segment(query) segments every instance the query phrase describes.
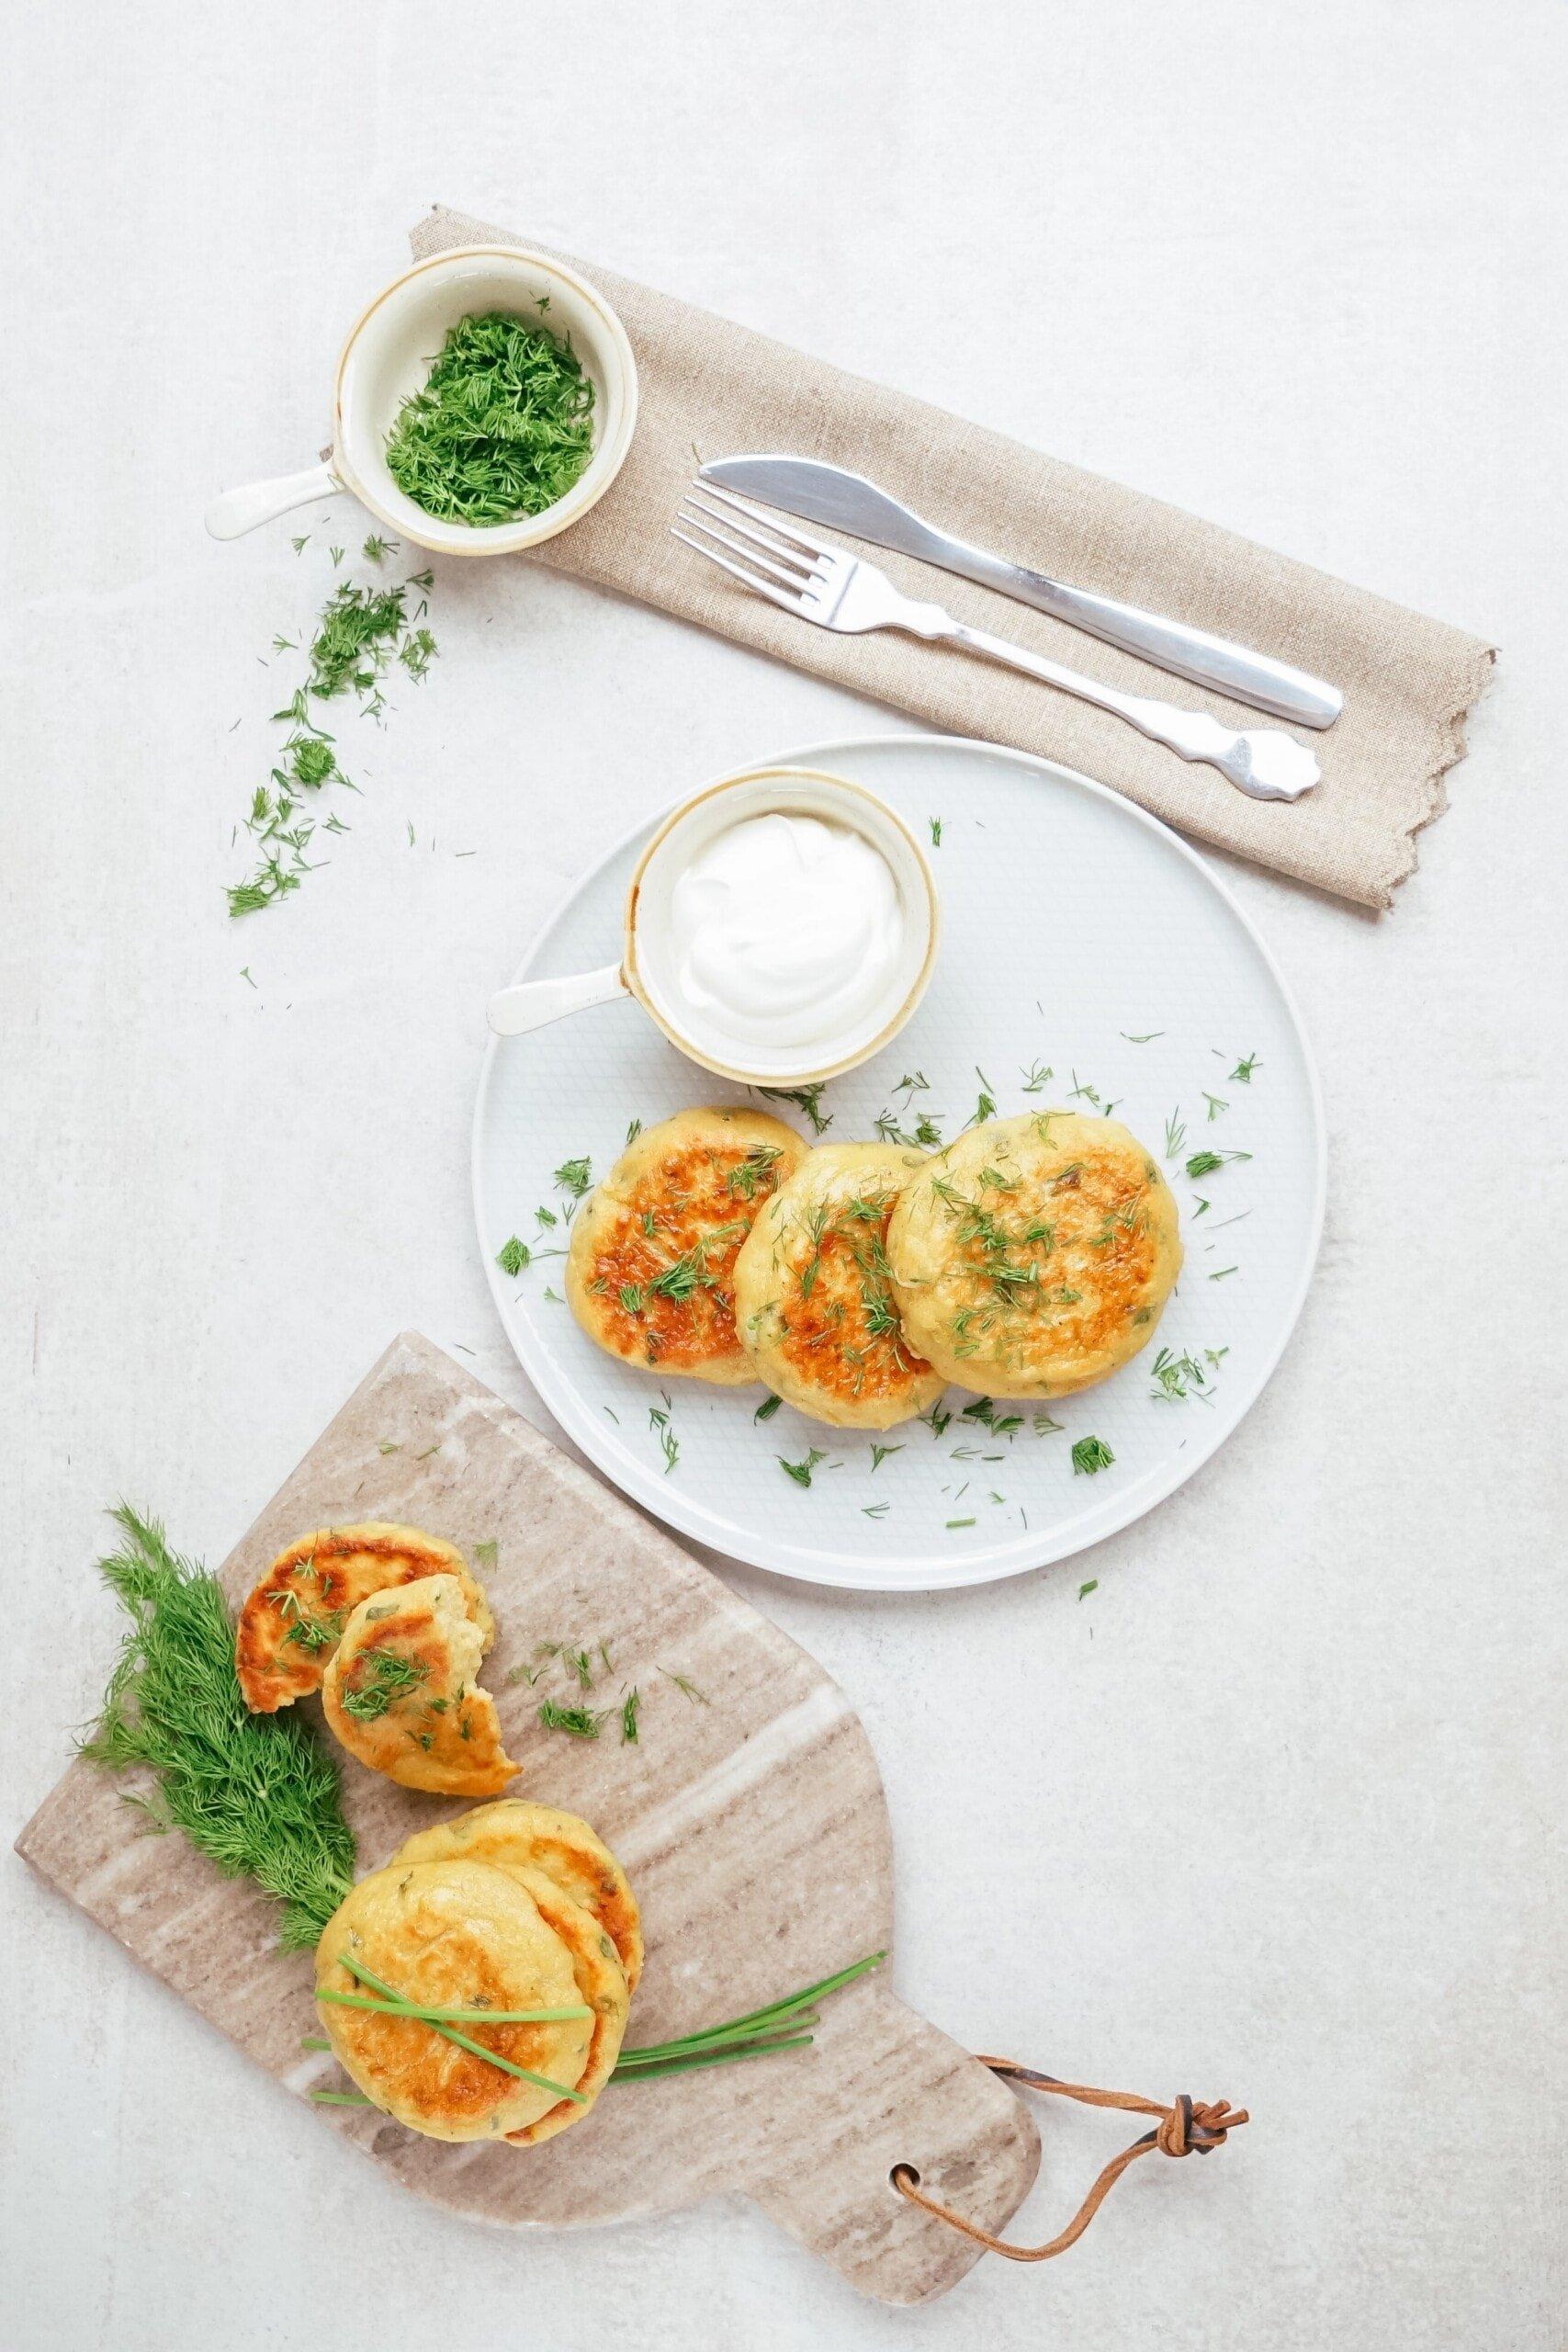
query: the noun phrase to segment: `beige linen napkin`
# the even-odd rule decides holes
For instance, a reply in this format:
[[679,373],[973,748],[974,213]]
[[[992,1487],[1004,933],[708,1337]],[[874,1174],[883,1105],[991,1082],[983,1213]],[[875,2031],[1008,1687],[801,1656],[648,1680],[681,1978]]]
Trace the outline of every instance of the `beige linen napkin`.
[[[1107,782],[1181,830],[1348,899],[1382,909],[1416,864],[1415,833],[1446,807],[1443,775],[1464,752],[1463,723],[1495,658],[1487,643],[1359,590],[1193,516],[588,263],[581,265],[620,311],[637,359],[641,406],[630,454],[614,487],[583,521],[537,550],[537,560],[610,587],[903,709],[938,727],[1047,756]],[[1324,768],[1322,784],[1297,804],[1257,803],[1202,764],[1189,764],[1107,714],[964,652],[895,636],[840,637],[795,620],[739,586],[670,536],[669,526],[695,467],[703,459],[761,450],[816,456],[867,474],[948,530],[1071,582],[1177,616],[1285,659],[1339,685],[1347,707],[1333,729],[1308,736]],[[874,560],[914,595],[942,600],[955,615],[1118,686],[1226,715],[1237,726],[1278,723],[1161,672],[1008,598],[882,550]],[[416,260],[466,243],[529,242],[439,207],[411,233]]]

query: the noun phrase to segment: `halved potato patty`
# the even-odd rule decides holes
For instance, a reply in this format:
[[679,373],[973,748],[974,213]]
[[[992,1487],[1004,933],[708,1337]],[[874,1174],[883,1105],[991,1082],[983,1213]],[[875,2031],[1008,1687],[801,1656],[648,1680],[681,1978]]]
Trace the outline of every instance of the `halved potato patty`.
[[1057,1110],[991,1122],[969,1130],[930,1160],[903,1193],[890,1223],[886,1246],[893,1284],[909,1341],[948,1380],[1001,1396],[1049,1398],[1105,1379],[1148,1343],[1182,1266],[1177,1204],[1154,1158],[1120,1122]]
[[806,1154],[803,1140],[776,1118],[744,1109],[690,1109],[638,1135],[574,1221],[566,1274],[567,1299],[583,1330],[608,1352],[642,1369],[728,1385],[756,1377],[736,1337],[732,1288],[734,1261],[758,1213]]
[[520,1768],[505,1755],[492,1696],[477,1685],[485,1636],[466,1611],[463,1589],[456,1576],[438,1575],[368,1597],[353,1611],[325,1670],[321,1696],[327,1724],[340,1742],[364,1764],[402,1786],[451,1795],[492,1796],[502,1791]]
[[600,2017],[580,1989],[576,1958],[518,1875],[483,1863],[449,1861],[389,1865],[357,1883],[328,1923],[316,1951],[317,1992],[373,1993],[343,1962],[358,1961],[398,1993],[426,2005],[504,2010],[584,2006],[590,2016],[547,2023],[466,2024],[459,2030],[545,2081],[526,2083],[455,2043],[422,2021],[321,2000],[318,2010],[335,2055],[360,2090],[379,2109],[417,2131],[447,2141],[496,2140],[538,2123],[562,2105],[557,2085],[575,2089],[586,2070]]
[[628,1992],[635,1991],[642,1968],[643,1940],[638,1906],[624,1871],[613,1853],[584,1820],[563,1810],[518,1799],[506,1799],[477,1807],[455,1819],[412,1835],[398,1851],[399,1861],[463,1859],[541,1871],[596,1919],[614,1942],[626,1975]]
[[316,1530],[299,1538],[279,1554],[251,1592],[240,1614],[236,1640],[236,1671],[247,1705],[254,1712],[273,1712],[318,1689],[351,1612],[369,1595],[437,1574],[453,1574],[463,1587],[466,1611],[479,1627],[487,1645],[493,1634],[493,1623],[481,1589],[455,1546],[417,1528],[395,1523],[369,1522]]
[[947,1384],[910,1341],[894,1297],[885,1237],[902,1189],[925,1164],[921,1154],[885,1143],[862,1143],[816,1148],[761,1211],[736,1261],[736,1326],[758,1377],[807,1415],[836,1426],[883,1429],[929,1409]]

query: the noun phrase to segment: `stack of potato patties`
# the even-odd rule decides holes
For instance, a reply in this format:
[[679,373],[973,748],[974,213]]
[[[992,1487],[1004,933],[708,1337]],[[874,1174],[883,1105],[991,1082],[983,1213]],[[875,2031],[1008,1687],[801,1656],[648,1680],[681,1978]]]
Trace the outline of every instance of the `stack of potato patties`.
[[[318,2007],[336,2058],[371,2104],[415,2131],[446,2141],[499,2140],[532,2146],[583,2120],[615,2067],[644,1953],[638,1909],[621,1865],[589,1826],[572,1814],[516,1800],[491,1804],[410,1838],[385,1866],[358,1882],[326,1927],[317,1950]],[[324,1993],[374,2000],[378,1984],[426,2010],[463,2012],[462,2036],[483,2046],[468,2049],[423,2019],[319,1996]],[[514,2015],[544,2008],[578,2013],[542,2021]]]

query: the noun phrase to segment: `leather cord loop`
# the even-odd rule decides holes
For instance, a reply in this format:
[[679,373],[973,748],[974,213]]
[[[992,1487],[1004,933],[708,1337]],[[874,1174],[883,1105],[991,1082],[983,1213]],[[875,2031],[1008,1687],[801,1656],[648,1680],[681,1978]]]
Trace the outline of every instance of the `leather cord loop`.
[[1178,2159],[1195,2152],[1202,2155],[1224,2144],[1229,2132],[1249,2121],[1247,2109],[1232,2109],[1227,2102],[1202,2103],[1180,2094],[1169,2107],[1139,2097],[1066,2083],[1006,2058],[982,2056],[979,2062],[998,2075],[1030,2088],[1072,2098],[1078,2103],[1154,2117],[1156,2124],[1111,2160],[1097,2177],[1075,2216],[1058,2235],[1036,2248],[1018,2245],[988,2233],[924,2192],[917,2168],[905,2163],[893,2166],[890,2182],[903,2198],[954,2228],[981,2247],[1011,2260],[1028,2263],[1047,2260],[1066,2251],[1085,2233],[1111,2188],[1136,2160],[1154,2150]]

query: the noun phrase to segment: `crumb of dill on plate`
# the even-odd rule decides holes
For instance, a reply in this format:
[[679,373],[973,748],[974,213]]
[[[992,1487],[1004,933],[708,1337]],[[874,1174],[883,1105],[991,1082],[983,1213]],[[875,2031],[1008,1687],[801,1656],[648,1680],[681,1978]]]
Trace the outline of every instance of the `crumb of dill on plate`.
[[560,500],[586,469],[592,454],[593,387],[567,342],[502,311],[464,317],[450,329],[423,389],[405,399],[387,439],[387,467],[400,489],[427,513],[444,520],[489,528],[538,514]]

